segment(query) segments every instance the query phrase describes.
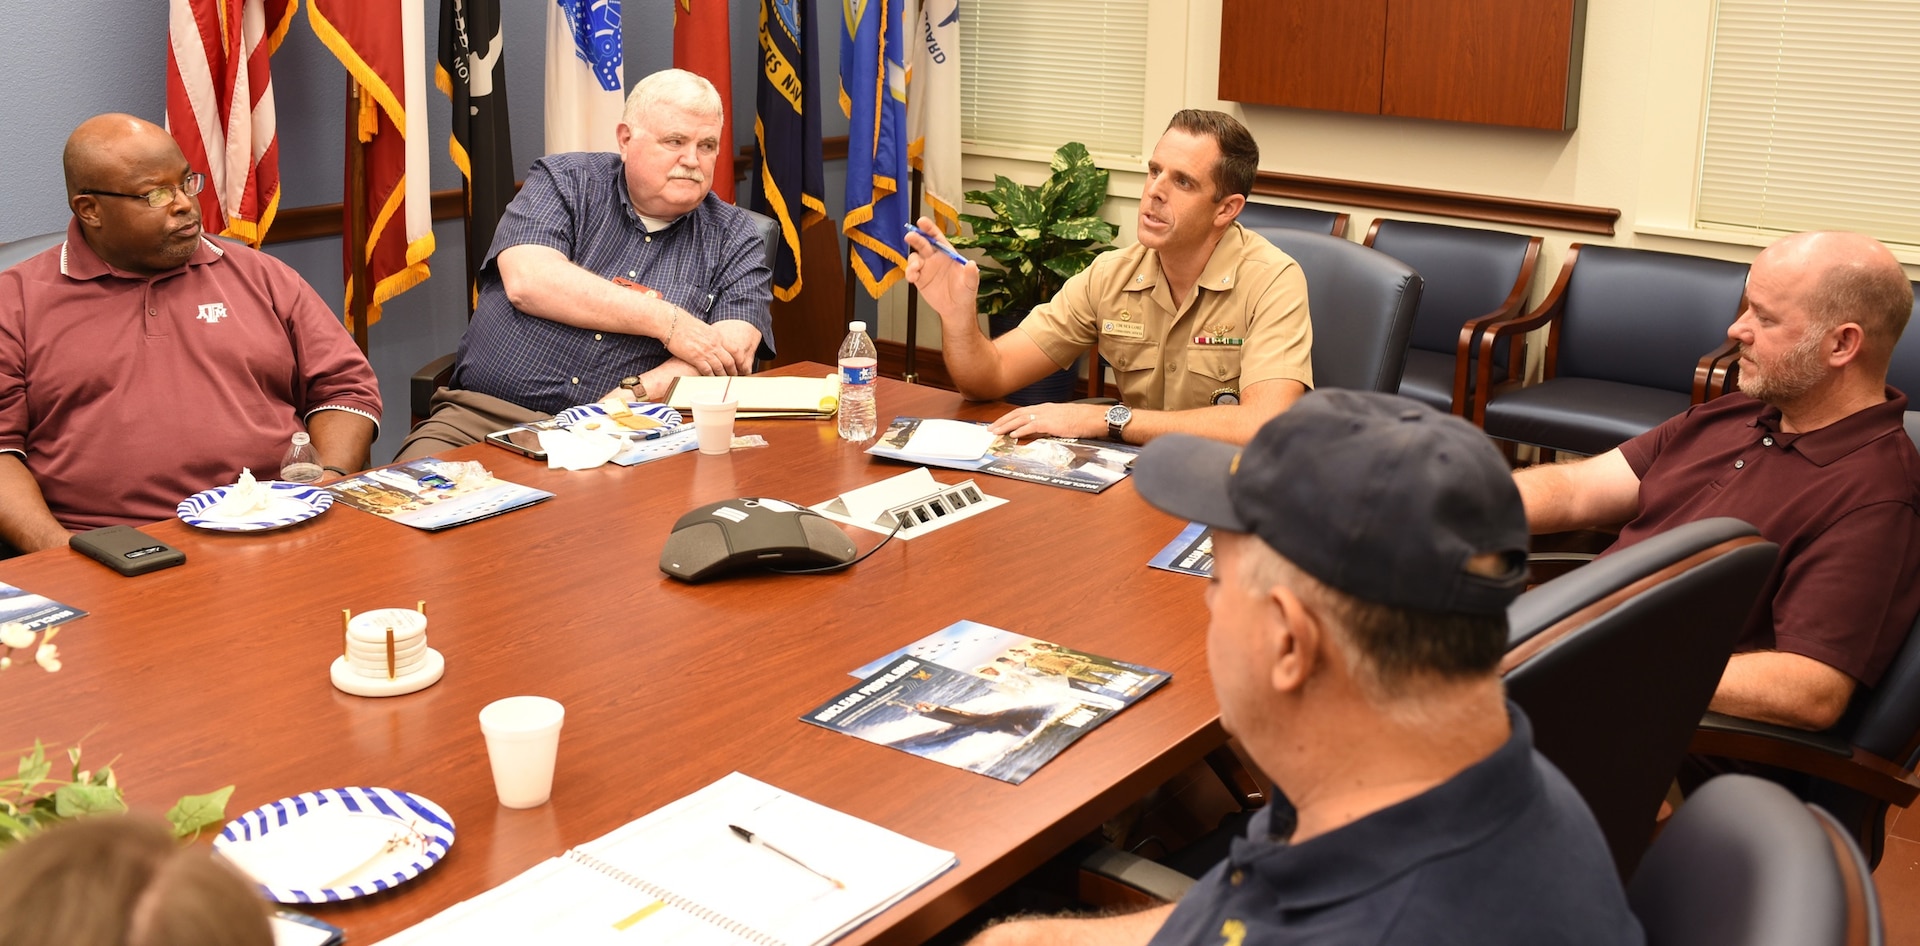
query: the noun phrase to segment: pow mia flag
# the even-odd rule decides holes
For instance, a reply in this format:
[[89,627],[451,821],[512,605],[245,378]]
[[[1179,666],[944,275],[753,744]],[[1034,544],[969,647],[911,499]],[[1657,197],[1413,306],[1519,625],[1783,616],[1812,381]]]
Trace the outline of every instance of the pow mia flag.
[[450,156],[468,182],[467,251],[471,307],[476,296],[480,266],[487,256],[497,224],[514,192],[515,163],[512,159],[499,0],[442,0],[436,84],[451,100],[452,110]]

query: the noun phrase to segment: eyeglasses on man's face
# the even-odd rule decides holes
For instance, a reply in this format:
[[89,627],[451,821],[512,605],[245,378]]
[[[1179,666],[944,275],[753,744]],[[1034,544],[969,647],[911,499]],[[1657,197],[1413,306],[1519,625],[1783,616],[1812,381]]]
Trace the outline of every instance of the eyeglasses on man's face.
[[179,185],[160,186],[141,194],[132,194],[92,189],[83,189],[78,192],[87,195],[110,196],[143,200],[151,207],[160,208],[169,205],[174,199],[176,190],[190,197],[197,195],[204,187],[206,178],[204,174],[199,172],[189,172]]

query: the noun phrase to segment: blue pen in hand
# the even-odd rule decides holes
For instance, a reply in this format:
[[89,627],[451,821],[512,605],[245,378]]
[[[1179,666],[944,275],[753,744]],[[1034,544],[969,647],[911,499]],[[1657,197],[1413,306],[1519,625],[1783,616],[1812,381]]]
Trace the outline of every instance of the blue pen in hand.
[[941,240],[930,238],[913,224],[909,223],[905,225],[906,233],[919,235],[937,250],[964,267],[970,261],[960,254],[948,244]]

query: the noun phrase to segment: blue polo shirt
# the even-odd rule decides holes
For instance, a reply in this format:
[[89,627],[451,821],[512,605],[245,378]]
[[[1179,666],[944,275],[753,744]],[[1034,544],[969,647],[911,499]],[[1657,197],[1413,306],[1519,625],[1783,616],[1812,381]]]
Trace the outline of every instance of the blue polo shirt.
[[770,280],[763,243],[749,213],[708,194],[695,209],[651,233],[631,203],[620,155],[610,153],[564,153],[536,160],[499,224],[480,279],[475,315],[459,346],[451,387],[497,397],[534,411],[553,413],[600,398],[625,377],[652,369],[671,356],[659,339],[579,328],[519,311],[507,299],[494,258],[507,247],[529,243],[551,247],[588,272],[655,290],[667,301],[705,321],[740,320],[756,325],[761,334],[760,357],[773,357]]
[[1629,908],[1602,835],[1582,799],[1561,773],[1531,748],[1531,726],[1519,708],[1508,703],[1513,734],[1496,752],[1425,793],[1295,846],[1287,842],[1295,827],[1294,810],[1281,796],[1253,818],[1246,837],[1234,838],[1230,855],[1191,888],[1150,943],[1154,946],[1173,944],[1400,944],[1638,946],[1645,938]]

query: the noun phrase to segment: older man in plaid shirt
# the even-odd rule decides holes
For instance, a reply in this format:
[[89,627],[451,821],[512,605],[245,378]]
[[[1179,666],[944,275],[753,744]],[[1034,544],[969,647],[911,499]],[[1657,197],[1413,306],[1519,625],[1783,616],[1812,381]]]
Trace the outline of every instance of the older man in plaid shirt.
[[398,458],[407,459],[474,442],[484,434],[612,395],[643,401],[662,398],[671,377],[748,373],[756,356],[771,357],[770,276],[760,238],[749,214],[710,194],[723,117],[721,99],[708,81],[679,69],[650,74],[634,88],[616,135],[620,152],[555,154],[535,162],[500,224],[480,279],[477,311],[460,347],[450,385],[435,394],[432,415],[411,433]]

